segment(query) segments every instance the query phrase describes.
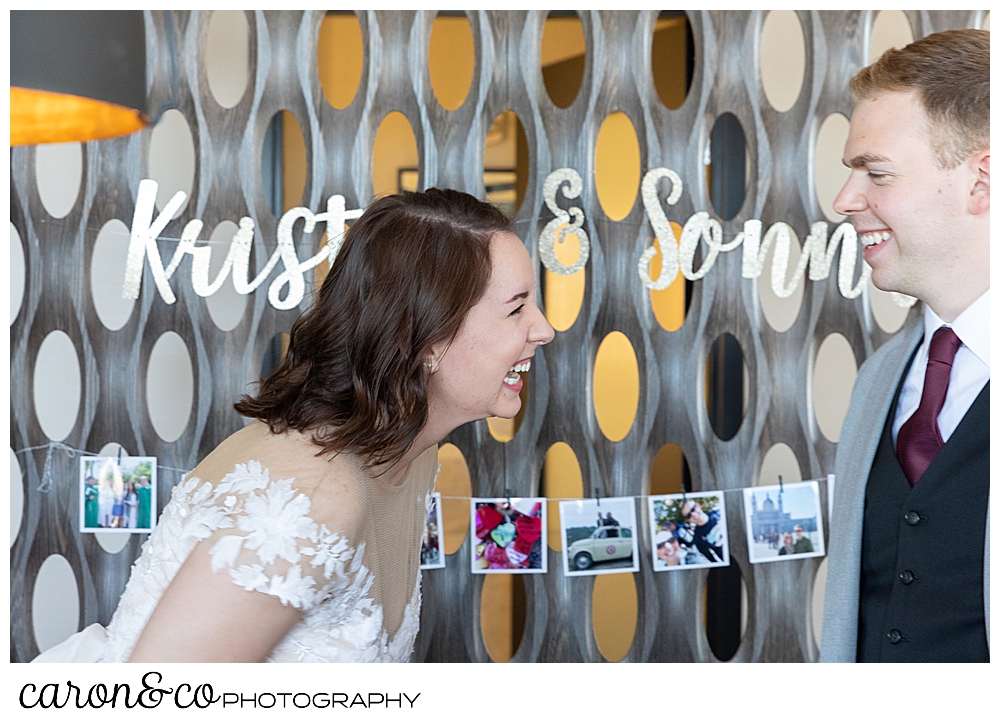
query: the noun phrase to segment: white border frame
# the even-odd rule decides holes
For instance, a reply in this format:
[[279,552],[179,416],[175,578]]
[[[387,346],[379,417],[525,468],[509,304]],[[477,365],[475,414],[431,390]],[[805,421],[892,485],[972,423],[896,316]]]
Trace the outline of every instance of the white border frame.
[[[749,561],[753,564],[758,564],[774,562],[784,562],[815,557],[822,557],[826,555],[824,536],[824,525],[819,493],[819,485],[816,479],[782,485],[772,485],[756,487],[744,488],[743,493],[743,501],[745,525],[748,548]],[[780,491],[783,487],[786,491],[790,488],[808,487],[812,489],[816,514],[817,532],[818,541],[814,546],[814,551],[809,553],[801,553],[755,559],[752,519],[752,495],[757,492]]]
[[[442,506],[441,493],[435,492],[431,494],[432,502],[435,512],[435,519],[438,531],[438,538],[439,564],[419,564],[420,570],[438,569],[442,569],[446,567],[444,544],[444,532],[442,514]],[[425,523],[424,528],[426,531],[426,521],[427,515],[425,515]]]
[[618,567],[596,570],[592,567],[585,570],[571,570],[569,561],[564,509],[571,505],[588,505],[593,502],[595,514],[598,509],[598,498],[584,498],[576,500],[559,501],[560,525],[560,532],[562,547],[563,572],[566,577],[588,576],[632,572],[640,572],[638,550],[639,544],[637,516],[635,510],[635,497],[617,497],[615,498],[603,498],[599,501],[604,503],[613,502],[632,503],[628,506],[630,513],[630,524],[620,525],[631,529],[632,551],[631,559],[633,564],[629,567]]
[[[544,574],[548,573],[547,506],[548,499],[540,497],[536,498],[507,497],[493,498],[482,498],[472,497],[470,501],[470,541],[471,545],[470,564],[472,574]],[[476,504],[488,503],[501,504],[509,502],[514,506],[519,506],[520,502],[526,502],[530,508],[536,503],[541,503],[541,557],[542,567],[538,569],[506,569],[496,570],[475,568],[477,538],[475,533],[476,527]]]
[[[663,495],[653,495],[648,497],[648,513],[652,568],[654,572],[673,572],[698,569],[728,567],[731,563],[729,544],[730,539],[724,491],[705,491]],[[695,500],[703,499],[710,497],[716,499],[718,503],[717,507],[720,513],[720,524],[724,525],[725,535],[723,551],[724,561],[670,566],[662,564],[657,556],[655,539],[657,527],[654,510],[654,504],[658,501],[690,499]]]
[[[157,458],[148,456],[132,456],[122,455],[121,457],[93,455],[80,456],[80,462],[78,470],[78,495],[79,511],[78,522],[81,533],[142,534],[147,534],[152,532],[158,520],[157,500],[158,478]],[[150,527],[120,528],[86,527],[85,522],[86,509],[85,490],[85,470],[87,463],[102,464],[104,460],[110,460],[116,465],[127,459],[132,464],[137,465],[145,461],[151,462],[150,484],[151,488],[150,497]]]

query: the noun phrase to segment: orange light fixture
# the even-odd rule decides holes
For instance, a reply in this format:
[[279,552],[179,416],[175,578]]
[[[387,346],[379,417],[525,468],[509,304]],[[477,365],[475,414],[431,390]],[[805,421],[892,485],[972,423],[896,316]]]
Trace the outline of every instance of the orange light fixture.
[[147,125],[146,99],[145,23],[142,11],[11,11],[10,146],[104,139],[133,133]]

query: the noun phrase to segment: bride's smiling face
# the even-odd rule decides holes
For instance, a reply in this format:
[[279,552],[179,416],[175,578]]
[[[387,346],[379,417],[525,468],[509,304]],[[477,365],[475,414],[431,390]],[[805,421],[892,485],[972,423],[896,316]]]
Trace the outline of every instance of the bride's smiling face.
[[524,382],[520,378],[530,367],[536,348],[552,340],[554,331],[536,304],[533,266],[525,246],[516,235],[499,231],[490,242],[491,274],[485,294],[469,312],[453,342],[435,348],[432,353],[432,372],[427,386],[432,412],[444,414],[458,424],[493,416],[510,418],[516,415],[521,405],[519,392]]

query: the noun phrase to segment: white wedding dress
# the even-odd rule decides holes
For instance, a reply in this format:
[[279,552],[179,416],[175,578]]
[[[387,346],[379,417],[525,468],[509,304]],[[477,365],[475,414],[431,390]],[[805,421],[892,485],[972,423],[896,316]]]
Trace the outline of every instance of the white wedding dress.
[[[230,576],[233,583],[246,590],[271,595],[303,612],[302,619],[269,654],[268,662],[406,662],[409,658],[419,626],[420,597],[419,548],[438,464],[436,446],[429,449],[414,461],[403,484],[391,485],[369,474],[356,459],[349,462],[354,475],[343,475],[343,464],[334,482],[323,485],[330,466],[306,437],[294,432],[271,436],[265,425],[255,422],[229,439],[178,484],[136,563],[108,628],[94,624],[36,658],[34,662],[126,662],[155,607],[185,560],[199,543],[209,540],[212,571]],[[221,463],[232,469],[215,483],[208,481]],[[230,466],[243,450],[254,450],[254,459]]]

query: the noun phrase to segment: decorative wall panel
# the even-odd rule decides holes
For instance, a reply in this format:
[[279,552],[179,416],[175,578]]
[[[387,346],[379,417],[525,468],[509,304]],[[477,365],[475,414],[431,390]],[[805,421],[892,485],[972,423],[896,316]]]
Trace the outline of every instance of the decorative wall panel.
[[[167,259],[188,220],[203,219],[206,238],[220,223],[250,216],[257,227],[251,266],[260,269],[273,252],[277,222],[263,184],[260,159],[268,125],[277,111],[290,110],[301,127],[308,163],[302,204],[319,212],[333,193],[356,209],[372,197],[371,156],[376,129],[390,111],[403,112],[417,137],[420,186],[455,187],[483,197],[483,145],[491,120],[508,108],[516,112],[527,138],[530,172],[514,228],[530,249],[542,282],[536,240],[553,215],[543,201],[542,182],[554,170],[568,166],[579,171],[590,250],[582,308],[576,322],[536,355],[523,423],[509,443],[498,442],[482,420],[450,435],[468,463],[473,496],[537,495],[546,453],[554,443],[567,443],[580,463],[584,496],[645,496],[654,455],[667,443],[679,444],[688,462],[693,490],[730,490],[728,508],[739,511],[738,489],[755,483],[765,453],[779,442],[791,449],[806,479],[832,472],[835,446],[817,427],[810,387],[816,349],[833,332],[844,336],[859,365],[889,337],[873,320],[868,294],[849,301],[838,292],[836,276],[807,284],[794,324],[779,333],[764,319],[757,280],[742,279],[738,253],[722,254],[711,273],[695,283],[685,324],[671,333],[659,326],[635,268],[654,237],[640,198],[620,221],[605,216],[594,183],[595,143],[605,117],[625,112],[638,140],[642,171],[665,165],[684,178],[684,194],[668,213],[676,221],[703,210],[718,218],[709,196],[704,162],[709,133],[722,113],[733,113],[747,139],[749,167],[745,201],[721,229],[728,241],[748,219],[788,222],[803,239],[813,221],[823,220],[812,167],[817,128],[830,113],[851,114],[847,80],[865,63],[874,12],[799,12],[807,59],[800,93],[785,113],[772,109],[761,87],[759,46],[766,12],[689,12],[695,58],[691,88],[683,105],[670,111],[657,95],[650,64],[656,11],[589,11],[581,14],[587,48],[583,84],[572,105],[559,109],[547,95],[539,60],[544,11],[471,11],[468,16],[475,43],[474,77],[464,104],[450,112],[438,105],[426,68],[433,12],[359,12],[365,55],[360,86],[351,104],[338,111],[324,99],[316,65],[321,12],[247,12],[249,83],[221,106],[211,90],[205,63],[209,12],[146,12],[149,108],[178,111],[189,128],[195,154],[190,200],[161,235],[160,252]],[[178,302],[164,304],[146,270],[138,301],[119,328],[109,330],[98,313],[91,266],[98,237],[111,220],[131,223],[139,180],[150,177],[151,129],[129,137],[88,143],[82,147],[82,183],[73,205],[59,218],[51,216],[35,178],[43,148],[11,148],[11,243],[22,242],[25,272],[24,295],[11,326],[11,441],[23,481],[23,513],[11,547],[11,660],[27,661],[39,652],[35,632],[52,606],[32,604],[44,562],[59,554],[75,575],[77,598],[63,610],[78,610],[78,627],[110,620],[144,536],[134,536],[114,555],[77,529],[76,458],[65,449],[49,447],[33,394],[40,347],[51,332],[63,332],[75,351],[80,378],[79,406],[62,444],[95,453],[111,441],[160,460],[160,507],[182,474],[243,423],[231,405],[257,376],[272,338],[289,329],[299,310],[279,311],[268,304],[265,286],[249,296],[239,323],[223,332],[192,287],[187,261],[171,282]],[[819,559],[750,566],[740,514],[729,514],[730,553],[746,588],[746,624],[734,661],[812,661],[818,653],[812,608]],[[637,603],[636,631],[624,661],[715,661],[707,635],[703,589],[715,583],[706,570],[654,575],[645,560],[634,580]],[[525,577],[525,629],[512,661],[603,661],[590,616],[595,577],[564,578],[558,554],[550,549],[549,574]],[[470,575],[468,539],[440,569],[424,574],[422,626],[413,659],[420,661],[489,661],[479,621],[484,577]],[[599,344],[613,331],[625,335],[636,357],[640,387],[634,423],[620,442],[606,439],[595,414],[591,384]],[[742,348],[748,377],[746,418],[728,442],[714,434],[705,410],[705,362],[711,343],[727,332]],[[148,409],[147,372],[155,345],[167,333],[175,334],[191,360],[191,410],[166,442],[154,422],[165,413]],[[915,38],[938,30],[981,25],[983,11],[907,12]],[[295,236],[300,260],[316,253],[318,233]],[[642,528],[638,541],[648,551],[648,530]]]

